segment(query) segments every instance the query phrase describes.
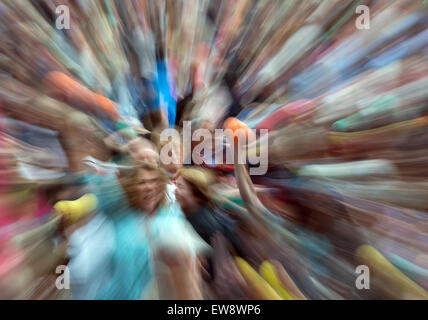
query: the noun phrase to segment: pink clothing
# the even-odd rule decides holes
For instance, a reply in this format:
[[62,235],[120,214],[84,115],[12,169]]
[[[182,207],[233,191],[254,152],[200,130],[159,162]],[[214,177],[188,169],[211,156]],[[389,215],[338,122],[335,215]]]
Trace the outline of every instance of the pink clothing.
[[36,197],[34,201],[37,201],[37,207],[35,211],[31,213],[26,213],[22,215],[16,217],[10,214],[10,207],[6,206],[0,206],[0,228],[7,226],[14,223],[33,220],[34,219],[41,219],[46,216],[52,212],[53,208],[48,202],[47,198],[43,194],[39,193]]

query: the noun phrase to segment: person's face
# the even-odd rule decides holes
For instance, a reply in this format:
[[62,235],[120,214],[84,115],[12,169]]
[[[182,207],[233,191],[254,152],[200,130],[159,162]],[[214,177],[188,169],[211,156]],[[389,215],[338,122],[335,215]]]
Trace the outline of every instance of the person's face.
[[148,213],[153,213],[158,207],[165,194],[165,190],[166,186],[159,171],[155,171],[143,169],[140,169],[138,172],[136,189],[137,193],[138,201],[140,208]]
[[150,146],[149,142],[146,141],[141,139],[141,140],[132,141],[129,145],[129,151],[130,151],[133,158],[139,161],[150,163],[156,165],[158,164],[159,158],[158,153]]
[[149,148],[140,148],[133,155],[136,160],[143,162],[149,163],[157,166],[159,158],[157,153],[153,150]]
[[181,176],[177,179],[176,184],[177,187],[175,193],[177,202],[179,203],[184,213],[189,213],[191,212],[200,206],[200,204],[198,200],[195,196],[193,192],[193,190],[190,184]]

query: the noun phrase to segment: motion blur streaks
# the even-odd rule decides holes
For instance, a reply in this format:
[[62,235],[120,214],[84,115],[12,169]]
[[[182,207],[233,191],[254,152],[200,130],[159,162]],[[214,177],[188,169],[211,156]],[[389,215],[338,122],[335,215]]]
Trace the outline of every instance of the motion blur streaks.
[[[428,299],[428,1],[415,0],[78,0],[0,0],[0,299],[336,299]],[[267,172],[263,175],[249,175],[255,163],[224,163],[219,160],[234,145],[230,136],[210,160],[197,139],[186,145],[184,123],[191,123],[191,130],[213,135],[216,129],[242,127],[259,140],[245,147],[267,155]],[[167,143],[162,140],[164,129],[176,129],[179,135]],[[165,163],[165,146],[170,146],[175,163]],[[58,266],[68,266],[71,273],[58,271]],[[190,163],[183,163],[187,155],[195,156]]]

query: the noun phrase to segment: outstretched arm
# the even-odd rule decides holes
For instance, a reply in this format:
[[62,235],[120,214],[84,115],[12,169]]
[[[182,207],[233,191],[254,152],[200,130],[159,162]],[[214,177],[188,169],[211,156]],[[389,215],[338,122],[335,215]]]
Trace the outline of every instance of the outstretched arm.
[[247,138],[253,132],[243,123],[236,119],[232,121],[226,121],[225,124],[226,129],[232,129],[230,130],[225,130],[229,140],[234,149],[234,159],[235,175],[240,194],[246,208],[250,214],[251,219],[261,225],[265,228],[286,238],[293,244],[297,244],[298,240],[291,232],[287,231],[287,227],[288,225],[285,220],[279,218],[274,215],[268,210],[264,206],[258,198],[255,189],[248,172],[245,163],[242,158],[245,154],[238,149],[242,147],[235,141],[235,135],[239,129],[246,133]]

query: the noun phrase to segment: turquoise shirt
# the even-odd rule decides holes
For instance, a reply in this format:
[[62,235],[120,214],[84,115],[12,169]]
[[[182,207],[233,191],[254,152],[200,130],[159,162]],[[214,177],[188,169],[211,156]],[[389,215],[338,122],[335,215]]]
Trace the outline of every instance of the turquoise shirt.
[[143,213],[130,208],[123,190],[116,176],[112,175],[98,176],[87,176],[90,190],[98,197],[100,214],[101,212],[113,224],[115,248],[109,261],[110,265],[105,268],[111,268],[112,272],[110,279],[100,291],[95,299],[109,299],[132,300],[140,298],[143,290],[150,282],[153,276],[150,260],[150,256],[148,243],[143,226]]
[[143,232],[141,220],[141,213],[136,213],[130,210],[122,215],[120,219],[115,219],[114,226],[116,247],[111,261],[112,265],[112,276],[105,288],[97,299],[109,299],[132,300],[140,299],[143,290],[150,282],[153,276],[148,241]]
[[[188,223],[179,205],[172,201],[166,205],[160,207],[154,215],[150,216],[130,207],[120,183],[115,175],[106,175],[102,176],[87,176],[90,191],[98,197],[100,214],[104,215],[113,227],[114,241],[114,249],[110,257],[105,257],[106,264],[105,268],[109,270],[109,279],[94,299],[112,300],[116,299],[125,300],[133,300],[142,298],[142,294],[151,284],[154,278],[152,252],[161,247],[176,250],[185,250],[194,254],[199,251],[209,250],[209,246],[198,236]],[[94,251],[94,255],[99,254]]]

